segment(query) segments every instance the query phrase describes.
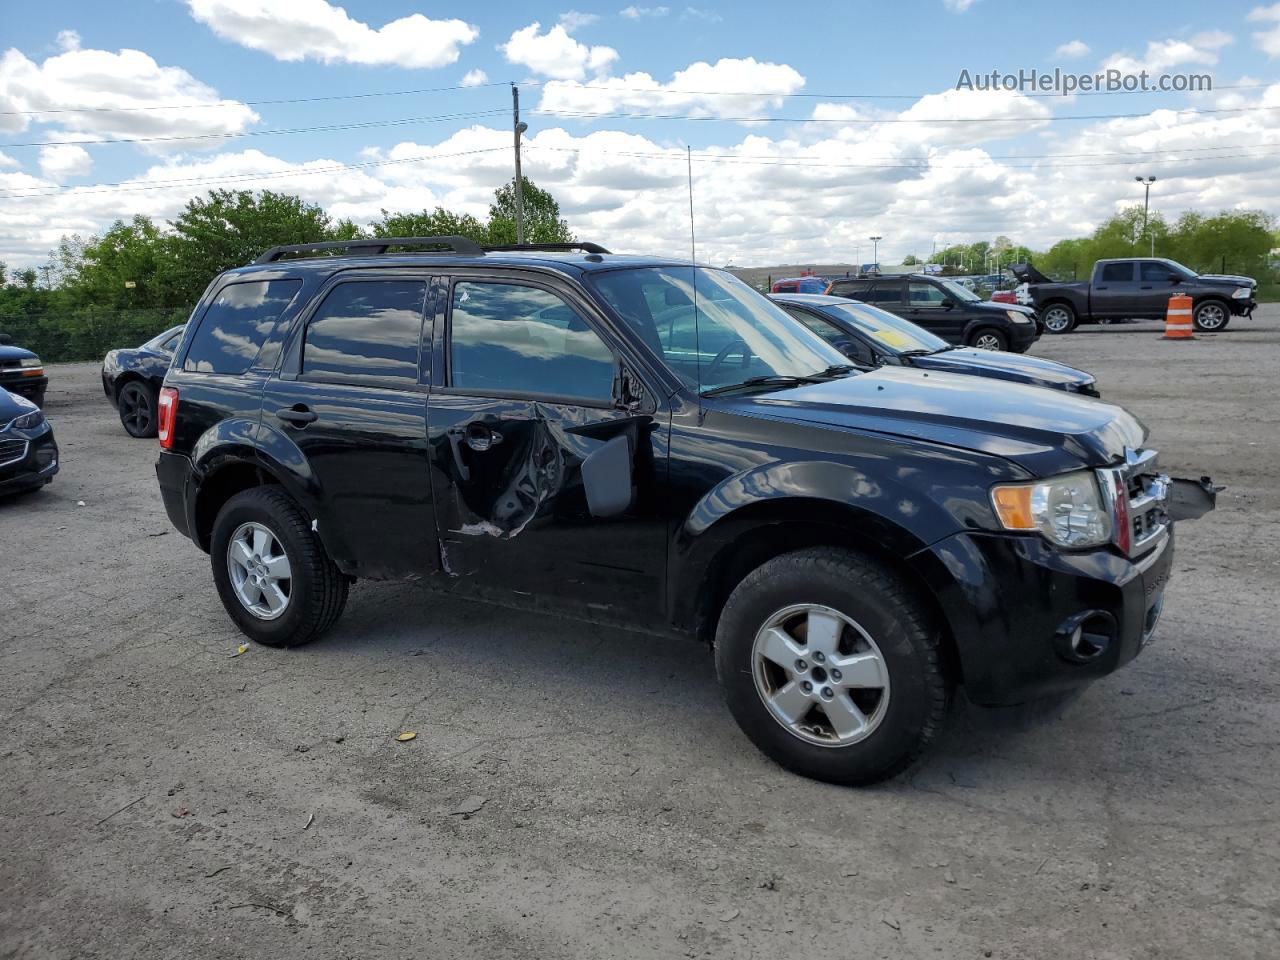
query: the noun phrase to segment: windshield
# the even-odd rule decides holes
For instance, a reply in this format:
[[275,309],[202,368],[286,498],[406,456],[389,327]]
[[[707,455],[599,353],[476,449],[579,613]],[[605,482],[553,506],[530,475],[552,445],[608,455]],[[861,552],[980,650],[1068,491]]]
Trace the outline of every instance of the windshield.
[[859,303],[843,304],[824,304],[823,309],[869,337],[879,345],[894,353],[917,351],[934,352],[948,347],[947,342],[913,323],[876,307]]
[[949,294],[959,301],[963,302],[970,301],[979,301],[982,299],[972,291],[963,285],[953,280],[944,280],[940,282]]
[[723,270],[687,267],[646,267],[596,273],[590,280],[611,307],[690,389],[702,392],[759,377],[811,377],[833,367],[846,367],[847,358],[764,296]]
[[1158,262],[1162,263],[1185,279],[1192,279],[1197,278],[1198,274],[1180,263],[1169,259],[1162,259]]

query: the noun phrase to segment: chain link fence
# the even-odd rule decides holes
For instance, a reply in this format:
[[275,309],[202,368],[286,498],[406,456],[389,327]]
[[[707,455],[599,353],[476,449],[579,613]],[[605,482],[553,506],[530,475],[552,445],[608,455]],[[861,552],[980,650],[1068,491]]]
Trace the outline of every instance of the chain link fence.
[[185,322],[191,312],[189,307],[120,310],[83,308],[73,314],[15,315],[0,314],[0,333],[8,336],[14,345],[33,351],[46,363],[101,360],[106,352],[113,349],[138,346],[172,326]]

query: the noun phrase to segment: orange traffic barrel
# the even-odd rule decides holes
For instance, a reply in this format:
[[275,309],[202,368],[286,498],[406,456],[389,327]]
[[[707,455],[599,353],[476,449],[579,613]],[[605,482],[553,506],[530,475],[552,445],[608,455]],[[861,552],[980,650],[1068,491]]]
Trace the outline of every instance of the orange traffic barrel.
[[1191,297],[1181,294],[1170,296],[1167,312],[1166,329],[1162,339],[1177,340],[1195,339],[1192,318],[1192,309],[1193,303]]

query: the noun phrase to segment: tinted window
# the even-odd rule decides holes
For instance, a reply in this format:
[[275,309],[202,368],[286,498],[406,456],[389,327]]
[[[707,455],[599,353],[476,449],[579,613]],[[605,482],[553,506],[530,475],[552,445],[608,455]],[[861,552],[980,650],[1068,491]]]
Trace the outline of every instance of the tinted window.
[[871,287],[871,283],[866,281],[837,281],[832,286],[831,291],[832,295],[858,299],[864,299]]
[[1133,280],[1133,269],[1134,265],[1131,261],[1122,263],[1111,263],[1103,265],[1100,282],[1129,282]]
[[334,288],[326,297],[307,326],[301,372],[304,377],[347,382],[386,382],[390,379],[414,382],[418,379],[419,346],[426,282],[411,280],[379,280],[343,283]]
[[911,282],[908,287],[910,307],[915,308],[937,308],[947,301],[946,295],[941,288],[931,283],[923,282]]
[[1140,279],[1145,282],[1165,282],[1176,279],[1181,279],[1182,275],[1166,264],[1156,261],[1147,261],[1140,264]]
[[901,283],[880,283],[876,284],[870,291],[866,291],[861,295],[853,297],[867,303],[875,303],[890,306],[901,306],[903,287]]
[[252,366],[275,324],[300,287],[302,281],[294,279],[237,283],[224,288],[207,310],[193,338],[184,362],[184,370],[234,375],[243,373]]
[[610,350],[574,309],[554,294],[530,286],[466,281],[454,283],[452,299],[451,326],[451,386],[488,393],[530,393],[582,398],[607,404],[613,397],[614,363]]

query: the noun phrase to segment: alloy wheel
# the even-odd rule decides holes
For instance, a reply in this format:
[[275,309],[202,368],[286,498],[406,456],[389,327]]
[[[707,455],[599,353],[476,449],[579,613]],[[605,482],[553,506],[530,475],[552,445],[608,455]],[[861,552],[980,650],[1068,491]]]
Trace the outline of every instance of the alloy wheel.
[[826,747],[842,747],[864,740],[880,725],[889,704],[890,678],[883,655],[867,631],[846,615],[828,606],[806,603],[788,606],[772,615],[759,630],[752,646],[752,666],[756,689],[772,717],[796,737],[808,743]]
[[1053,333],[1064,333],[1071,325],[1071,315],[1067,310],[1061,307],[1052,307],[1044,314],[1043,321],[1047,330]]
[[984,333],[977,336],[974,341],[974,346],[979,349],[998,351],[1002,349],[1002,344],[1000,339],[996,335],[989,333]]
[[265,526],[256,522],[246,522],[237,528],[228,542],[227,553],[227,567],[233,591],[240,602],[252,615],[263,620],[275,620],[287,610],[291,598],[292,580],[290,561],[277,537]]
[[1200,328],[1205,331],[1212,331],[1220,328],[1226,323],[1226,311],[1217,303],[1208,303],[1200,307],[1196,314],[1196,320]]

